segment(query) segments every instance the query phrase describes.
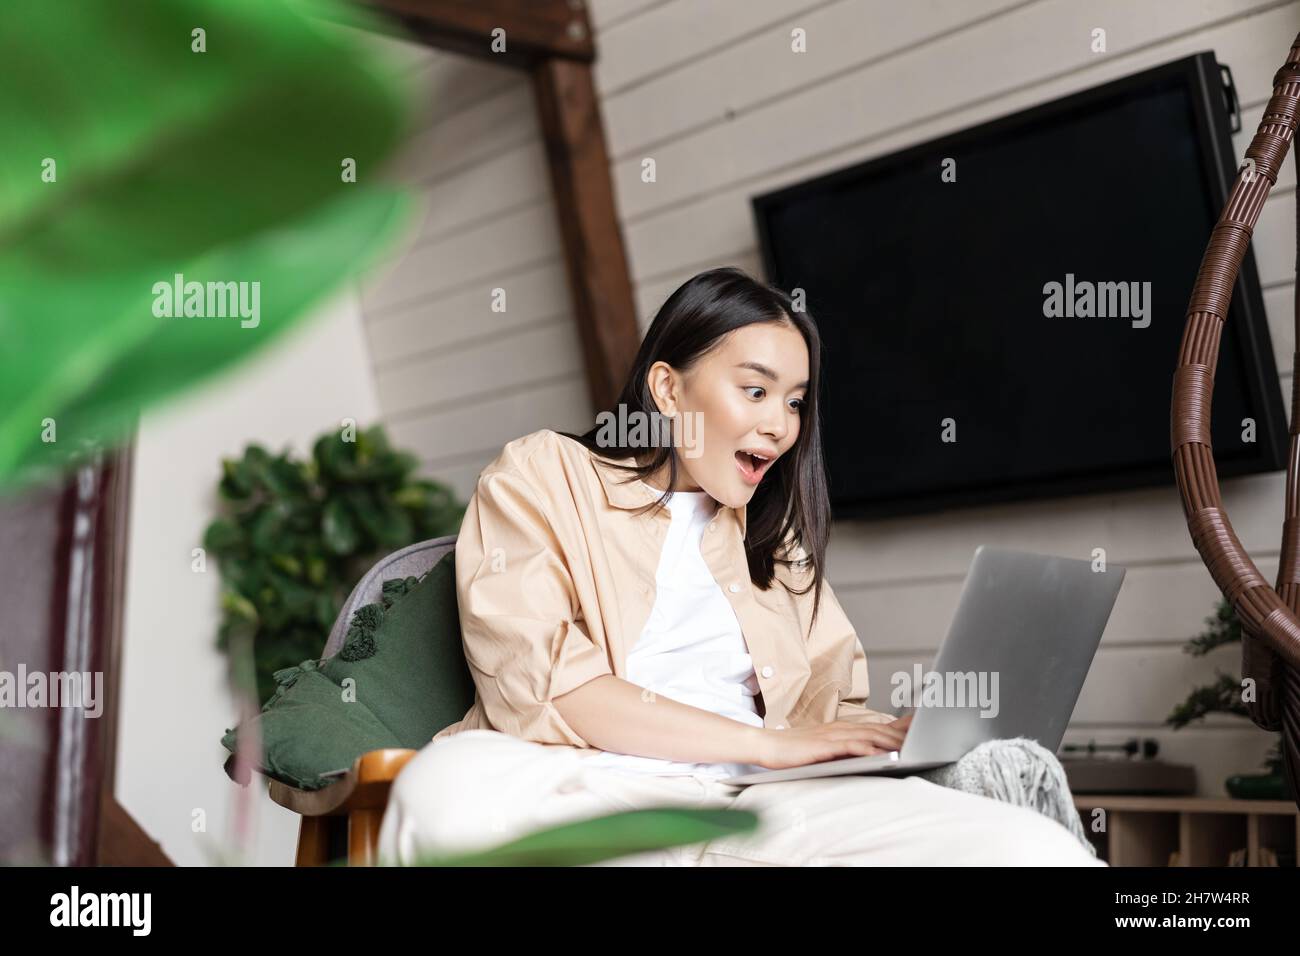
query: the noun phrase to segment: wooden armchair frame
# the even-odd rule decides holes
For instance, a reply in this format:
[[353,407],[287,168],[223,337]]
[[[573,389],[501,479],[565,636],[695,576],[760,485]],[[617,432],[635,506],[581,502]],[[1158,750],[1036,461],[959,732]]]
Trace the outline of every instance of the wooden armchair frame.
[[[318,790],[302,790],[275,780],[270,781],[269,796],[277,804],[302,816],[295,866],[324,866],[342,858],[350,866],[373,866],[376,861],[380,825],[393,780],[417,750],[393,748],[373,751],[359,757],[349,772],[333,784]],[[345,854],[337,851],[342,847],[346,848]]]

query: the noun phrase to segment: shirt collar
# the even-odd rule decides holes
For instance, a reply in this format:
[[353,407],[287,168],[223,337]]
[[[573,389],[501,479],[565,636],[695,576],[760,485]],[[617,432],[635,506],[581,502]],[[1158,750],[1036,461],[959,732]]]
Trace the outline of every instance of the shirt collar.
[[[588,448],[597,474],[601,481],[607,498],[611,506],[623,509],[637,509],[661,497],[662,493],[639,480],[626,481],[627,473],[619,471]],[[739,527],[742,541],[746,533],[746,518],[747,506],[743,505],[738,508],[727,508],[734,514]],[[635,455],[620,459],[609,460],[625,466],[635,466],[636,460]]]

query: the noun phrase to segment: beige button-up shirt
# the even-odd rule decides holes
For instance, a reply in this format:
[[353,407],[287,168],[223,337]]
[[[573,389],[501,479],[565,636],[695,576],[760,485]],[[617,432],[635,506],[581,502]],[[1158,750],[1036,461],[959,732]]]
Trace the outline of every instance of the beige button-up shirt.
[[[463,649],[477,692],[466,717],[435,734],[433,741],[469,729],[494,729],[542,744],[596,750],[563,719],[552,700],[599,676],[610,674],[626,679],[625,659],[642,632],[654,605],[658,560],[672,516],[663,510],[638,516],[634,511],[660,495],[641,480],[619,484],[624,476],[577,442],[546,428],[510,442],[481,473],[456,542],[455,566]],[[719,507],[703,536],[700,553],[738,618],[761,690],[755,702],[767,728],[780,729],[830,721],[889,722],[895,717],[866,708],[868,673],[864,650],[827,581],[815,626],[809,631],[813,594],[794,595],[782,584],[803,588],[811,577],[777,563],[774,585],[764,592],[750,582],[743,543],[747,508]]]

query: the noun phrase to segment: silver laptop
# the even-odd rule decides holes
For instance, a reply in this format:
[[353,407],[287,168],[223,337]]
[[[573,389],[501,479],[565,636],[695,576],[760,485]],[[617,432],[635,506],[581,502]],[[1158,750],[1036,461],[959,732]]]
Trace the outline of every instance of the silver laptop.
[[976,549],[950,629],[932,668],[898,675],[887,685],[886,700],[894,693],[895,682],[911,695],[904,700],[916,709],[900,750],[871,756],[851,757],[724,778],[724,782],[739,785],[837,775],[904,775],[955,762],[983,741],[1021,736],[1032,738],[1052,752],[1058,750],[1127,569],[1112,564],[1095,570],[1092,561],[980,546]]

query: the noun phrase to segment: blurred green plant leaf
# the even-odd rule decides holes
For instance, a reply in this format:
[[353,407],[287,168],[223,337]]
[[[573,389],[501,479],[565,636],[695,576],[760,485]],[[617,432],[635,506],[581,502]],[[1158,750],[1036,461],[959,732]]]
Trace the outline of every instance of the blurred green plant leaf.
[[[4,147],[0,152],[0,422],[0,487],[51,476],[94,446],[122,440],[140,410],[229,366],[287,332],[340,284],[373,262],[410,214],[410,199],[400,190],[373,184],[373,174],[408,131],[411,88],[355,35],[329,28],[315,15],[364,20],[365,14],[334,0],[174,0],[121,6],[96,0],[9,0],[0,7],[0,116],[4,116]],[[179,276],[194,283],[246,283],[248,313],[209,317],[154,314],[163,287]],[[226,493],[239,494],[249,476],[228,477]],[[344,160],[356,162],[357,182],[343,182]],[[204,51],[195,51],[195,29],[203,30]]]
[[334,553],[340,555],[350,554],[356,550],[360,535],[347,504],[341,498],[334,498],[326,503],[322,517],[322,535],[325,545]]
[[586,865],[632,854],[709,841],[755,830],[759,821],[757,814],[744,810],[662,807],[622,812],[545,829],[481,852],[453,855],[424,855],[413,866],[569,866]]

